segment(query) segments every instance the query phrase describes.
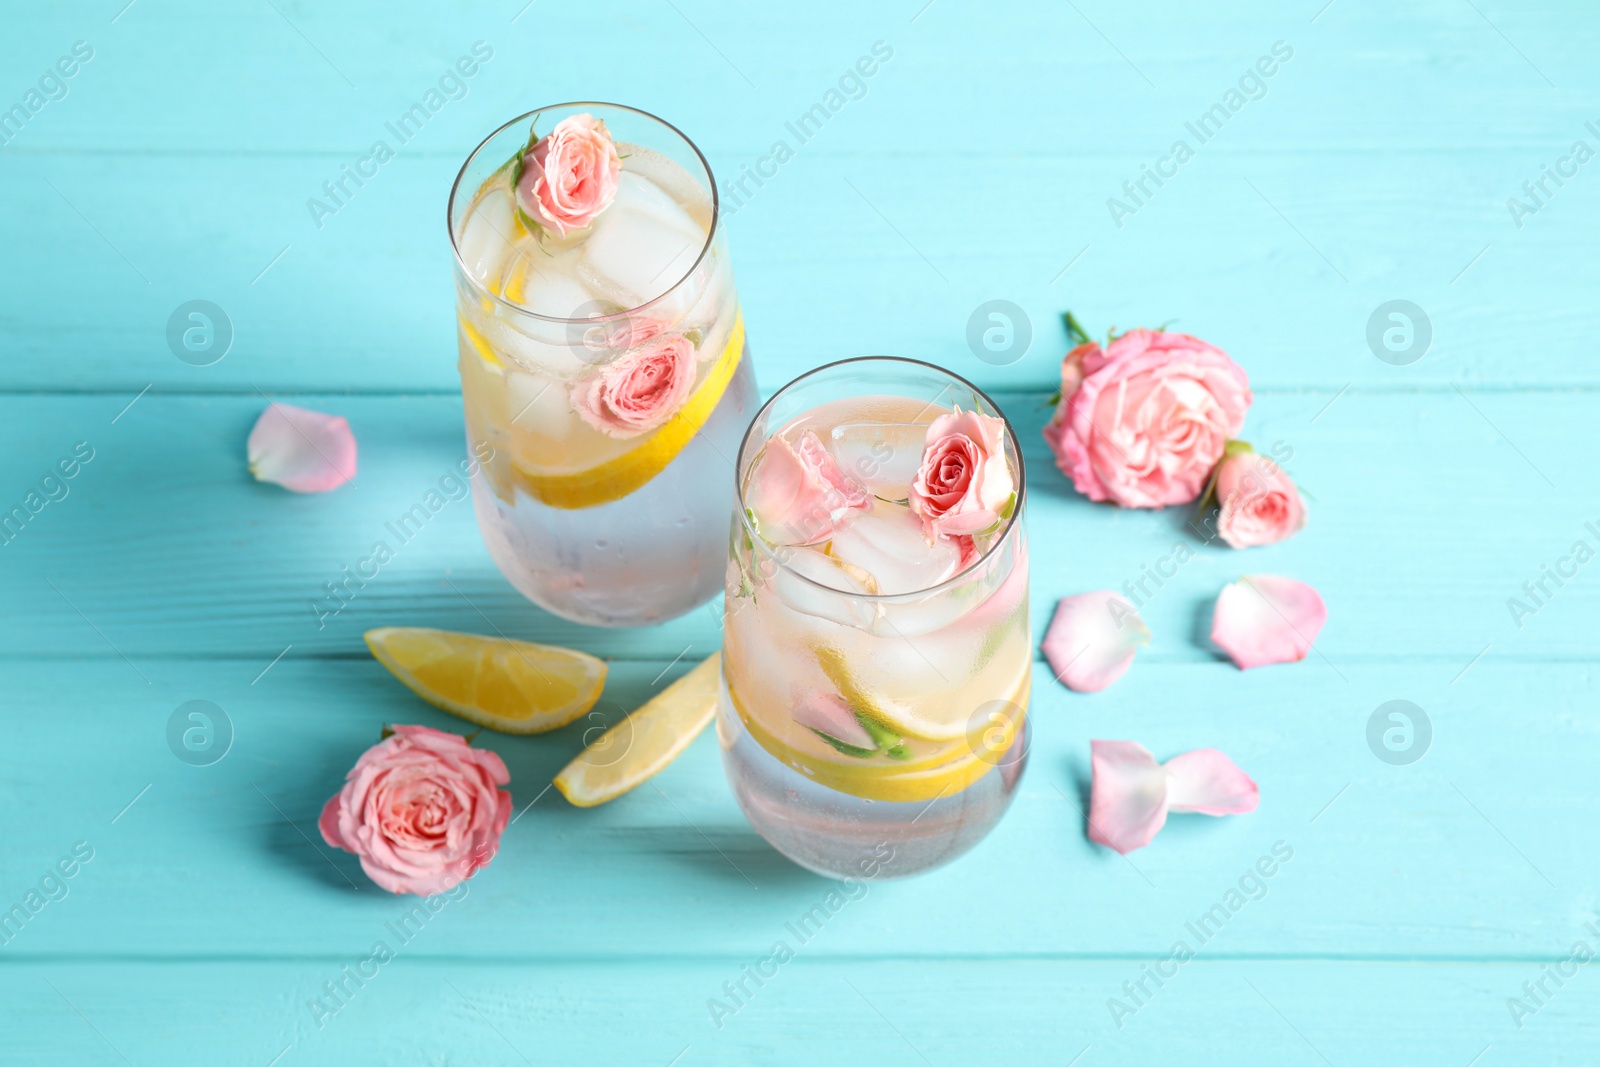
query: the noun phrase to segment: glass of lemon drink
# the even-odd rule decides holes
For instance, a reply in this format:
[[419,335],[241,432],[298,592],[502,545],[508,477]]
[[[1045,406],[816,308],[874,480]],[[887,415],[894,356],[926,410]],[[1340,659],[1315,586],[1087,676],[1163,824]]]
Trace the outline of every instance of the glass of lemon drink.
[[534,603],[569,620],[600,626],[647,625],[683,613],[715,596],[723,572],[725,523],[734,493],[733,459],[757,398],[710,166],[692,142],[670,124],[641,111],[613,104],[570,102],[522,115],[490,134],[465,162],[450,194],[449,225],[455,256],[460,370],[469,447],[485,460],[472,482],[476,515],[491,556],[509,581]]
[[771,398],[747,430],[738,457],[739,489],[726,578],[722,692],[717,724],[725,769],[747,820],[774,847],[804,867],[833,877],[882,878],[912,874],[945,863],[976,845],[1005,813],[1026,763],[1031,664],[1023,469],[1015,434],[989,399],[965,380],[926,363],[874,356],[835,363],[800,377]]

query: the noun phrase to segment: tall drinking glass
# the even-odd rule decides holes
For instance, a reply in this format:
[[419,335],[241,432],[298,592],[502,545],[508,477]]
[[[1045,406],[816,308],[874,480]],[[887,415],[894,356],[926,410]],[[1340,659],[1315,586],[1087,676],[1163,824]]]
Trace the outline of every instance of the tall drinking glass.
[[[600,626],[646,625],[683,613],[715,595],[724,569],[723,538],[733,495],[733,456],[757,400],[740,307],[718,215],[716,184],[704,156],[678,129],[644,112],[614,104],[569,102],[519,116],[493,133],[466,159],[450,195],[449,217],[458,299],[459,362],[469,446],[483,461],[472,485],[479,527],[498,568],[529,600],[569,620]],[[621,173],[606,176],[600,147],[613,144]],[[575,202],[578,218],[571,226],[551,222]],[[556,171],[570,148],[576,179]],[[590,219],[581,210],[598,199],[606,206]]]
[[[876,357],[842,361],[804,375],[776,394],[755,417],[739,451],[740,505],[734,516],[726,587],[722,698],[717,721],[726,773],[748,821],[778,850],[806,868],[834,877],[895,878],[937,866],[967,851],[995,825],[1008,806],[1026,762],[1031,660],[1022,463],[1015,435],[988,397],[957,376],[918,361]],[[925,524],[934,511],[947,507],[956,518]]]

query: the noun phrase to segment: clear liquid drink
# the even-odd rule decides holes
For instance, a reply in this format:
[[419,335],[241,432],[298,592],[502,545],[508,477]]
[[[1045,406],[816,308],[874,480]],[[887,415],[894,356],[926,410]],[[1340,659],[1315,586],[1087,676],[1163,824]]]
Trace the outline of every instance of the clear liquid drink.
[[[740,452],[740,510],[735,514],[725,595],[724,690],[717,722],[726,772],[748,821],[776,848],[805,867],[835,877],[899,877],[942,864],[974,846],[1003,815],[1026,763],[1032,650],[1028,615],[1023,476],[1016,439],[991,402],[966,382],[929,364],[875,357],[837,363],[802,377],[777,394],[753,421]],[[975,514],[950,512],[947,528],[926,522],[927,512],[949,504],[965,485],[965,502],[987,504]],[[986,487],[959,480],[961,466],[988,476]]]
[[489,552],[504,575],[535,604],[573,621],[602,626],[644,625],[676,616],[710,599],[721,585],[726,517],[734,495],[734,456],[757,400],[737,294],[718,216],[716,189],[708,164],[687,137],[657,118],[629,108],[598,103],[557,105],[521,116],[488,137],[465,162],[450,197],[449,220],[456,261],[459,361],[469,447],[488,458],[472,482],[476,515]]

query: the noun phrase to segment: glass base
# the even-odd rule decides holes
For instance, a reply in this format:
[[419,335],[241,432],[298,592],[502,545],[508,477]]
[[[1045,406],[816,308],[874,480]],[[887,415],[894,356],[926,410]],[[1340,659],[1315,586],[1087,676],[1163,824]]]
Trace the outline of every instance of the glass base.
[[986,836],[1007,810],[1026,764],[1032,725],[1029,718],[992,770],[961,792],[924,802],[875,801],[846,794],[819,784],[778,760],[750,736],[732,706],[724,682],[717,723],[725,770],[737,800],[750,825],[781,854],[813,872],[835,879],[894,879],[936,868],[964,854]]
[[728,519],[735,500],[734,464],[741,438],[758,402],[747,343],[738,368],[704,427],[660,474],[627,497],[597,507],[569,510],[547,506],[519,491],[511,505],[496,496],[481,471],[473,479],[473,495],[480,531],[499,570],[521,593],[543,609],[573,622],[600,627],[629,627],[655,624],[697,608],[722,592],[727,562]]

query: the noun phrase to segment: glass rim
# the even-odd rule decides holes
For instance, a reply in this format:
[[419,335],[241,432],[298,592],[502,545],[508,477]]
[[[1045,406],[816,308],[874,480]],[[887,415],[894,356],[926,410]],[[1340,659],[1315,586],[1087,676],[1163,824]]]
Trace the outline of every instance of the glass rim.
[[1020,441],[1009,418],[1000,415],[1016,458],[1016,503],[1011,514],[987,550],[969,565],[937,584],[919,590],[889,594],[856,593],[819,582],[797,571],[782,559],[773,546],[766,542],[753,526],[745,503],[744,464],[755,426],[781,396],[802,383],[827,371],[862,363],[907,365],[932,370],[969,389],[998,413],[1002,410],[986,392],[959,374],[929,362],[901,356],[871,355],[836,360],[801,374],[782,387],[763,403],[747,427],[735,460],[736,493],[738,518],[742,532],[771,559],[791,576],[819,590],[872,603],[904,601],[928,596],[945,590],[980,569],[1007,543],[1018,528],[1024,509],[1026,490],[1026,477]]
[[[446,224],[457,273],[466,279],[477,294],[511,310],[543,321],[567,325],[603,323],[627,319],[663,300],[694,276],[708,255],[719,233],[720,221],[720,195],[711,165],[699,148],[683,131],[664,119],[642,109],[607,101],[568,101],[543,106],[514,117],[489,133],[468,155],[452,184],[446,207]],[[485,287],[464,263],[453,223],[453,211],[468,169],[492,141],[506,131],[547,111],[574,107],[603,108],[632,113],[659,124],[683,141],[698,159],[706,174],[711,192],[711,221],[705,241],[698,255],[682,276],[660,294],[635,307],[604,315],[579,318],[570,318],[543,314],[509,300]]]

